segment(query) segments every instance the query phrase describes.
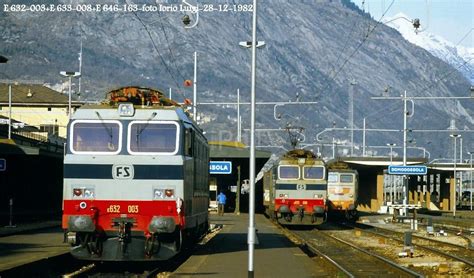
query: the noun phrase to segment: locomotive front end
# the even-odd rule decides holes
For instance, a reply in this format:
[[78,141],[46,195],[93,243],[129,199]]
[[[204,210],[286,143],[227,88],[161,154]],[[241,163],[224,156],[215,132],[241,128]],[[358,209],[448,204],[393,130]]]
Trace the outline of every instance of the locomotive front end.
[[302,150],[294,150],[283,157],[275,169],[274,196],[274,206],[275,216],[280,223],[287,225],[315,225],[320,224],[326,220],[327,213],[326,200],[327,193],[326,168],[323,161],[317,158],[310,152]]
[[192,198],[196,181],[190,171],[197,157],[189,158],[184,146],[192,140],[188,135],[194,126],[181,109],[157,107],[146,105],[137,108],[131,103],[121,103],[117,105],[94,105],[78,110],[72,118],[68,128],[68,145],[64,165],[63,216],[62,226],[65,231],[65,237],[73,247],[71,252],[74,257],[87,260],[115,261],[166,260],[178,254],[185,239],[185,233],[199,229],[199,233],[205,233],[207,222],[207,206],[202,212],[195,208],[199,215],[192,215],[195,202],[206,203],[205,194],[198,200]]

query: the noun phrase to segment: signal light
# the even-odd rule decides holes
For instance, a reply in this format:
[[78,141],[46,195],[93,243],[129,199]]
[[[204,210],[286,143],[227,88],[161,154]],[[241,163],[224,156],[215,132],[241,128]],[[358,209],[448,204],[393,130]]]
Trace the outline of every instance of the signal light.
[[193,81],[188,79],[189,80],[185,80],[184,82],[184,86],[186,87],[189,87],[193,85]]
[[76,189],[73,189],[73,194],[78,197],[82,195],[82,189],[78,188],[74,188]]

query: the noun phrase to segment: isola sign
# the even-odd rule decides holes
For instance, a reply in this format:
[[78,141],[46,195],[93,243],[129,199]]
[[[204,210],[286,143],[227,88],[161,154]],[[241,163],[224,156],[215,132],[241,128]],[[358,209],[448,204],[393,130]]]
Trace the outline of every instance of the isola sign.
[[212,174],[231,174],[232,172],[232,162],[228,161],[210,161],[209,168],[209,173]]
[[425,166],[398,166],[392,165],[388,167],[388,174],[399,175],[426,175],[427,173],[427,167]]

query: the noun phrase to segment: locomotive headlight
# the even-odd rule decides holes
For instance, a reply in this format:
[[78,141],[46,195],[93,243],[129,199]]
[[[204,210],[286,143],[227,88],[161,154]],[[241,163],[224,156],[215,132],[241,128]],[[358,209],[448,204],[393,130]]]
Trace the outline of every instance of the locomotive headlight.
[[153,193],[153,197],[155,200],[157,199],[174,198],[174,189],[154,189]]
[[282,198],[288,198],[289,195],[287,194],[279,194],[279,197]]
[[314,194],[314,198],[323,198],[323,194]]
[[91,199],[95,197],[94,190],[93,188],[88,188],[84,189],[84,198],[89,198]]
[[173,198],[174,196],[174,190],[172,189],[166,189],[165,192],[166,197],[169,198]]
[[74,188],[73,191],[73,195],[76,197],[81,197],[83,192],[82,188]]
[[132,103],[120,103],[118,107],[118,112],[120,116],[127,116],[129,117],[134,115],[134,108]]
[[349,197],[352,197],[350,198],[354,197],[353,194],[350,194]]
[[164,197],[164,190],[162,189],[154,189],[154,195],[153,193],[154,199],[163,199]]
[[93,188],[87,188],[84,187],[80,188],[73,188],[73,198],[74,198],[83,199],[81,198],[87,199],[91,199],[95,198],[95,189]]

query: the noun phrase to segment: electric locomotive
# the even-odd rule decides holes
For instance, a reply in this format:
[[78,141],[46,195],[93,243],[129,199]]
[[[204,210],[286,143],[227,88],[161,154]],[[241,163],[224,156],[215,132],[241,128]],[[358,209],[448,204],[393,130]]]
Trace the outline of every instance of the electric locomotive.
[[316,225],[325,222],[327,218],[327,209],[326,202],[327,192],[326,169],[324,161],[311,152],[303,149],[296,149],[285,153],[277,164],[264,174],[264,204],[267,215],[284,225]]
[[335,216],[342,216],[349,220],[353,220],[357,218],[357,205],[358,183],[358,172],[350,168],[348,164],[344,162],[338,161],[328,165],[328,200],[330,213]]
[[65,240],[72,244],[71,254],[78,259],[108,261],[126,261],[167,260],[178,253],[185,242],[202,236],[208,230],[208,206],[209,202],[208,169],[209,152],[207,140],[202,131],[179,104],[167,98],[157,90],[139,87],[124,87],[107,93],[107,101],[100,104],[86,105],[77,110],[72,116],[68,125],[67,148],[64,160],[64,178],[62,227],[65,232]]

